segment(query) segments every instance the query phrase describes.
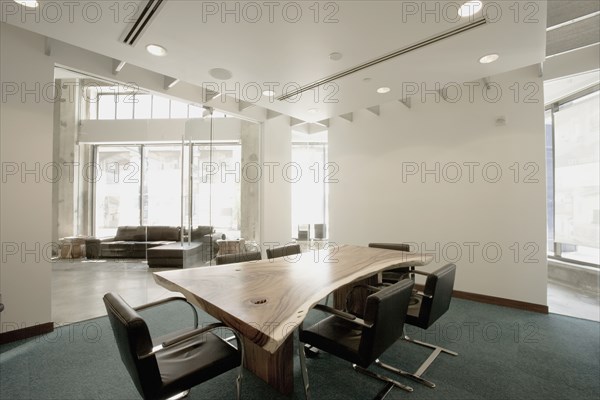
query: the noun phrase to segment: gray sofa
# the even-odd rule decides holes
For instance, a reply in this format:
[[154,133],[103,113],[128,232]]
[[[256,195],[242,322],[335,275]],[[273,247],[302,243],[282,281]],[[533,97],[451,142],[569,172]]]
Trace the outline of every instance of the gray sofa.
[[[169,226],[122,226],[117,229],[115,237],[101,240],[99,244],[99,252],[100,258],[140,258],[144,259],[149,256],[148,249],[175,244],[181,240],[181,228]],[[223,236],[215,234],[212,226],[199,226],[192,229],[191,239],[193,243],[201,243],[203,258],[211,259],[218,249],[216,240]]]
[[181,231],[180,227],[159,226],[119,226],[115,237],[107,239],[103,239],[100,243],[100,258],[146,258],[147,249],[180,241],[181,235]]

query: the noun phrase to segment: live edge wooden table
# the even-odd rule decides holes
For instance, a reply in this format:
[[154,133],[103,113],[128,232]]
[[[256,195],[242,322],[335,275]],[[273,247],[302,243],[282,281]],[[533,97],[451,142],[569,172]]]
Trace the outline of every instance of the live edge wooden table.
[[298,327],[312,307],[329,294],[353,282],[371,277],[391,267],[427,265],[433,258],[429,255],[348,245],[332,246],[325,250],[281,258],[209,267],[202,267],[154,273],[154,279],[160,285],[170,290],[182,293],[186,299],[243,335],[246,353],[245,367],[282,393],[289,394],[293,391],[293,332]]

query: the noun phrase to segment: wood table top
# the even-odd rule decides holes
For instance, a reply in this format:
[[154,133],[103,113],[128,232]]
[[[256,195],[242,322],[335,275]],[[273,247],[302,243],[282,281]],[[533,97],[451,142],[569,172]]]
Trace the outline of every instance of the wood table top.
[[346,284],[365,278],[392,267],[405,266],[424,266],[434,258],[430,255],[349,245],[343,245],[316,252],[309,252],[287,257],[217,266],[202,267],[171,271],[157,272],[153,274],[156,282],[169,290],[182,293],[187,299],[227,325],[237,330],[247,338],[269,352],[274,353],[303,320],[310,309],[330,293]]

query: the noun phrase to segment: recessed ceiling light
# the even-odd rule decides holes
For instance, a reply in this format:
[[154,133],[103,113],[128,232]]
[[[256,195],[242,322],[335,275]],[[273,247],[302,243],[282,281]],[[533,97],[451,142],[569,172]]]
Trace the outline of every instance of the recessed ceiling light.
[[151,54],[155,56],[159,56],[161,57],[166,55],[167,54],[167,50],[163,47],[159,45],[154,44],[150,44],[146,46],[146,50]]
[[223,68],[214,68],[210,70],[209,69],[209,73],[213,78],[221,80],[226,80],[231,79],[232,75],[231,71],[228,70]]
[[317,108],[311,108],[310,110],[309,108],[307,112],[311,114],[315,114],[319,111],[318,110]]
[[38,1],[36,0],[13,0],[17,3],[25,7],[34,8],[38,7],[39,5]]
[[461,5],[458,11],[459,16],[464,17],[468,17],[473,15],[480,11],[482,8],[482,2],[479,0],[471,0],[466,2]]
[[329,58],[334,61],[338,61],[338,60],[342,59],[343,55],[341,53],[337,52],[334,52],[329,55]]
[[388,87],[381,87],[377,89],[377,93],[382,94],[384,94],[389,92],[392,90]]
[[493,62],[499,59],[499,55],[497,54],[488,54],[490,55],[486,55],[480,58],[479,61],[482,64],[488,64]]
[[275,94],[275,92],[270,90],[266,90],[262,92],[263,95],[269,97],[273,97]]

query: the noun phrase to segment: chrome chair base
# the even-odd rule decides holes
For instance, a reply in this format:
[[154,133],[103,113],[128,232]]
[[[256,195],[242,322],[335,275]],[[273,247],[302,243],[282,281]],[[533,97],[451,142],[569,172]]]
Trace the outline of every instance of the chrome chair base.
[[378,366],[389,371],[401,376],[411,379],[415,381],[431,388],[435,388],[435,384],[415,374],[405,371],[382,362],[378,358],[375,362]]
[[186,390],[186,391],[179,393],[167,399],[168,400],[178,400],[187,397],[189,394],[190,390]]
[[383,363],[377,359],[375,364],[389,371],[408,378],[420,383],[431,388],[435,388],[436,385],[432,382],[425,379],[422,376],[437,357],[439,355],[443,352],[457,357],[458,353],[432,344],[409,338],[406,334],[402,339],[409,342],[422,346],[430,348],[434,350],[424,362],[419,367],[416,372],[412,373],[405,371]]
[[[403,384],[397,381],[392,379],[373,372],[357,365],[353,364],[352,366],[354,370],[362,374],[370,377],[384,382],[388,384],[388,385],[392,385],[408,392],[413,392],[413,388],[409,386]],[[375,397],[380,399],[384,397],[382,397]],[[387,391],[384,396],[388,394]],[[382,393],[380,392],[378,396]]]

